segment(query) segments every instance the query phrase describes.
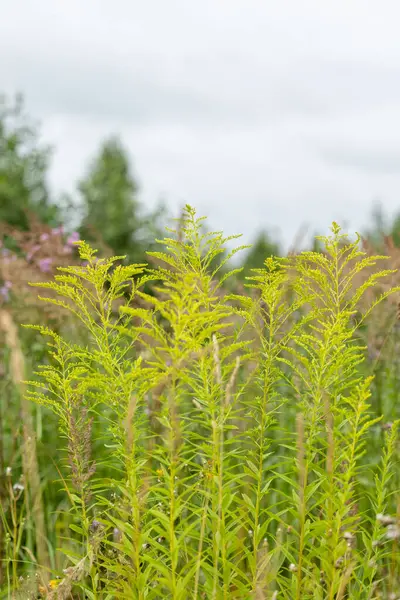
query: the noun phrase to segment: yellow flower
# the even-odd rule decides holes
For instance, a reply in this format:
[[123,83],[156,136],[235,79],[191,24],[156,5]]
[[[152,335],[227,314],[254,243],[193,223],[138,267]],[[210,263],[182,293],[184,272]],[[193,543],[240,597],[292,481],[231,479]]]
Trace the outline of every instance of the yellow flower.
[[59,583],[59,581],[55,579],[53,579],[49,581],[49,586],[51,590],[56,589]]

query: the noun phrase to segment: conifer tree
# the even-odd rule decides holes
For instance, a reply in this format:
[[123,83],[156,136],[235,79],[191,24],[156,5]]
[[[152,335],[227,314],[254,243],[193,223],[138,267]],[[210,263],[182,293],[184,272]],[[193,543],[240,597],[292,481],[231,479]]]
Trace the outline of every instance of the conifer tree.
[[21,96],[17,96],[14,103],[10,103],[6,98],[0,98],[0,221],[22,229],[27,229],[30,215],[36,216],[41,222],[53,225],[58,224],[59,210],[55,204],[51,202],[46,178],[51,154],[50,148],[39,143],[39,131],[30,121],[24,112],[23,100]]

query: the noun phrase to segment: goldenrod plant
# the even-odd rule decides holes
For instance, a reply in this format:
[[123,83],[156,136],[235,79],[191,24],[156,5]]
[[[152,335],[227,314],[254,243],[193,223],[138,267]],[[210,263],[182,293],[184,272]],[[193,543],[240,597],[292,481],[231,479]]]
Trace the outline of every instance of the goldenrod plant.
[[[374,270],[383,257],[364,254],[358,237],[351,242],[334,223],[330,235],[320,239],[323,252],[305,252],[282,259],[267,258],[264,268],[248,272],[246,294],[225,294],[224,281],[238,272],[225,270],[227,262],[241,247],[226,253],[228,241],[220,232],[204,232],[194,209],[187,206],[176,230],[170,230],[159,252],[151,252],[153,268],[142,265],[125,266],[120,257],[102,259],[84,242],[77,243],[83,265],[60,268],[53,281],[39,285],[52,293],[42,299],[70,312],[87,333],[84,343],[46,327],[37,328],[49,341],[49,358],[28,384],[27,397],[57,414],[65,446],[55,458],[70,507],[68,516],[73,542],[65,541],[64,551],[70,564],[46,588],[47,598],[134,599],[172,599],[359,600],[400,598],[398,421],[382,424],[369,405],[372,377],[363,369],[366,348],[358,332],[376,306],[398,290],[394,286],[372,296],[369,305],[364,302],[367,292],[380,289],[378,282],[394,274],[391,269]],[[367,459],[369,442],[380,439],[380,459],[371,464]],[[363,270],[369,273],[361,285],[356,285]]]

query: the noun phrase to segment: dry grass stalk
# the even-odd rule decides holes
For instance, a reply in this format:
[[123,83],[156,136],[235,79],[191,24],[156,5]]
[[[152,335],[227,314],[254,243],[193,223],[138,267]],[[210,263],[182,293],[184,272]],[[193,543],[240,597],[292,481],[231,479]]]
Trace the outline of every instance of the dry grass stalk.
[[339,589],[337,593],[336,599],[339,600],[343,600],[346,596],[345,597],[347,587],[350,581],[353,571],[353,564],[350,564],[346,570],[341,580]]
[[302,568],[304,545],[304,532],[306,513],[305,490],[307,482],[307,477],[305,451],[305,433],[304,416],[301,412],[296,415],[297,443],[297,455],[299,484],[299,507],[300,529],[300,540],[299,563],[297,566],[297,583],[296,600],[301,599],[302,575]]
[[[6,493],[4,477],[6,467],[5,463],[4,452],[4,446],[5,442],[2,435],[0,437],[0,504],[3,505],[5,501]],[[5,543],[5,533],[2,521],[0,521],[0,557],[4,557]],[[4,583],[4,565],[2,560],[0,560],[0,588]],[[0,433],[4,431],[3,421],[3,417],[4,403],[0,408]],[[0,374],[0,380],[4,373],[2,371]],[[3,369],[3,367],[0,362],[0,368]]]
[[334,423],[333,416],[329,402],[328,396],[326,394],[325,399],[325,416],[327,432],[327,446],[326,469],[327,473],[329,477],[333,477],[334,451],[335,451],[334,430]]
[[215,362],[215,371],[217,383],[222,386],[221,362],[220,361],[220,351],[218,341],[215,335],[213,335],[214,360]]
[[229,381],[226,387],[225,398],[225,407],[229,407],[231,403],[232,392],[235,385],[236,380],[237,376],[240,366],[240,356],[237,356],[236,358],[234,370],[233,370]]
[[20,402],[20,412],[23,429],[23,446],[22,450],[23,472],[27,498],[30,498],[30,514],[35,533],[37,563],[43,572],[42,577],[46,580],[50,565],[45,534],[45,524],[44,511],[36,446],[35,433],[31,408],[31,404],[25,397],[25,363],[18,336],[17,328],[10,315],[6,310],[0,309],[0,329],[4,332],[6,344],[10,351],[10,372],[14,383],[19,392]]
[[258,552],[257,561],[258,561],[257,568],[257,581],[254,596],[255,600],[265,600],[267,599],[270,559],[269,551],[267,542],[265,541],[261,547]]
[[47,596],[47,600],[65,600],[70,599],[74,583],[82,581],[87,574],[87,560],[84,556],[74,567],[70,567],[64,570],[65,577],[61,580],[54,591],[50,592]]

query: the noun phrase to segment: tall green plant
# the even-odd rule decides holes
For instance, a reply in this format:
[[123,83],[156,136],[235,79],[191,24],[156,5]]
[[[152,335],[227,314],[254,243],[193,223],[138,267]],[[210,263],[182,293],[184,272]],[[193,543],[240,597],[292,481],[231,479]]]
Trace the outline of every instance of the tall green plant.
[[[67,551],[72,564],[57,587],[58,598],[80,589],[89,598],[204,598],[327,599],[388,597],[398,583],[392,545],[398,532],[394,506],[399,492],[394,474],[398,426],[391,428],[377,473],[362,460],[377,425],[368,408],[370,379],[359,370],[365,352],[357,338],[357,328],[392,290],[378,297],[368,309],[360,310],[364,293],[392,271],[375,272],[357,289],[354,285],[355,276],[364,269],[372,269],[381,257],[367,257],[359,250],[359,239],[350,244],[334,223],[331,235],[322,239],[325,252],[308,252],[285,259],[267,259],[265,268],[251,272],[249,296],[224,296],[223,278],[215,277],[236,249],[214,268],[228,241],[220,232],[203,233],[194,209],[186,206],[182,226],[163,241],[165,251],[151,254],[162,266],[147,270],[143,265],[121,266],[118,259],[100,260],[86,243],[79,243],[79,251],[88,266],[64,268],[47,287],[59,295],[46,300],[69,309],[89,332],[90,342],[81,347],[43,327],[42,333],[50,337],[52,363],[38,370],[38,381],[30,383],[29,397],[56,412],[66,439],[67,465],[61,465],[67,493],[76,517],[71,526],[76,535],[75,554]],[[101,418],[104,424],[103,436],[107,451],[101,458],[115,469],[110,478],[97,479],[91,454],[92,424]],[[387,537],[375,523],[377,509],[391,520]],[[365,484],[375,476],[378,483],[365,504],[359,502],[366,493]],[[154,295],[147,295],[142,286],[152,278]]]

